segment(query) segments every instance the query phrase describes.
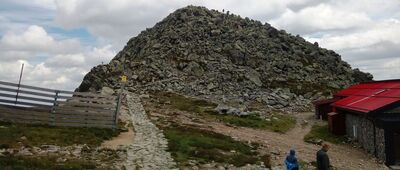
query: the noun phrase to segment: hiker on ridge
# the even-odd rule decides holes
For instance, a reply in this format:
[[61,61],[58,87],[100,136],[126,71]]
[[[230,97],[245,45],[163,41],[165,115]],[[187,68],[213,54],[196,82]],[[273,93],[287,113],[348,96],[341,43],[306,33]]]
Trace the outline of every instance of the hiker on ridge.
[[291,149],[289,155],[287,156],[285,161],[286,167],[287,170],[299,170],[299,164],[297,159],[295,155],[295,150]]
[[327,170],[331,169],[331,167],[328,155],[327,153],[330,147],[327,143],[323,144],[321,150],[318,151],[316,155],[317,163],[317,170]]

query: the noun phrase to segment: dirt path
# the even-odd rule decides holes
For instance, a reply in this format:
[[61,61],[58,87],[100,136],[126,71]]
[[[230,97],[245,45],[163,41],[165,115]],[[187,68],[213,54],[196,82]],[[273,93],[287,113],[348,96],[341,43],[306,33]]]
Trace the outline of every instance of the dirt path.
[[[167,120],[184,125],[193,126],[213,131],[230,136],[241,141],[256,142],[263,145],[260,150],[260,154],[271,153],[273,167],[277,169],[284,169],[284,160],[289,150],[293,148],[297,151],[298,157],[301,160],[305,162],[311,162],[315,161],[316,153],[320,148],[320,146],[304,142],[303,139],[305,135],[309,132],[313,124],[327,124],[324,122],[315,120],[312,113],[297,113],[291,114],[297,118],[297,125],[288,132],[284,134],[276,133],[271,131],[241,127],[237,127],[229,126],[222,122],[218,122],[217,120],[207,119],[199,115],[179,110],[179,109],[168,107],[168,104],[163,103],[159,104],[157,100],[150,100],[146,103],[150,116],[159,118],[161,120]],[[350,145],[331,144],[331,148],[328,153],[333,166],[340,170],[386,170],[389,169],[385,166],[376,162],[374,158],[361,149],[355,148]]]
[[[311,125],[304,126],[300,125],[303,120],[314,121],[308,118],[313,114],[312,113],[298,115],[297,118],[298,122],[295,128],[285,134],[280,134],[268,131],[239,127],[230,127],[223,124],[215,122],[206,124],[214,129],[214,131],[231,136],[240,140],[251,141],[263,143],[270,149],[275,156],[273,162],[275,166],[282,166],[284,160],[289,149],[293,148],[297,151],[299,159],[308,162],[315,161],[315,154],[320,148],[320,146],[315,145],[304,142],[303,138],[310,130]],[[379,164],[362,150],[354,148],[348,145],[339,145],[331,144],[332,146],[328,154],[330,156],[331,164],[341,170],[381,170],[388,169],[383,165]]]
[[106,141],[101,144],[101,147],[107,148],[114,149],[114,150],[121,146],[127,146],[133,143],[134,135],[134,133],[131,127],[130,129],[129,127],[128,132],[124,132],[120,134],[116,137],[111,139],[111,140]]

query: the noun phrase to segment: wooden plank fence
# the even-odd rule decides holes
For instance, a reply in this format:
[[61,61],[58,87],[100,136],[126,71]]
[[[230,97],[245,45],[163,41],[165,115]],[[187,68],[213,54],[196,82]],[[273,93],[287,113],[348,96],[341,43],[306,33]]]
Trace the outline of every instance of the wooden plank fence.
[[71,91],[57,90],[18,84],[0,81],[0,120],[20,123],[39,124],[44,124],[54,126],[88,127],[112,128],[116,128],[118,117],[117,110],[117,101],[117,97],[91,93],[73,92]]

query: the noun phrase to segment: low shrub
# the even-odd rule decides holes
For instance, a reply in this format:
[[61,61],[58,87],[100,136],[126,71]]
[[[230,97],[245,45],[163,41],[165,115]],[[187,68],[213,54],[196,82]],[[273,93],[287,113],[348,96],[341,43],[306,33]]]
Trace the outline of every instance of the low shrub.
[[[57,127],[42,125],[36,125],[14,124],[4,122],[0,122],[0,126],[3,126],[0,129],[0,148],[4,148],[17,147],[19,142],[26,146],[31,146],[50,145],[67,146],[75,144],[87,144],[90,146],[99,146],[104,140],[108,140],[118,135],[120,130],[105,129],[99,128],[89,128],[67,127]],[[22,139],[23,136],[27,139]]]
[[260,161],[255,150],[254,152],[255,147],[253,147],[242,142],[236,141],[231,138],[231,137],[209,131],[185,127],[181,127],[171,127],[164,130],[165,135],[169,142],[169,150],[172,154],[176,161],[182,165],[184,163],[188,160],[195,160],[201,163],[205,163],[214,161],[216,162],[232,164],[236,166],[242,166],[248,164],[254,164]]
[[261,118],[259,115],[255,114],[246,116],[224,115],[220,115],[216,116],[216,118],[226,123],[231,124],[237,126],[248,127],[252,128],[265,129],[271,130],[275,132],[284,133],[288,131],[294,127],[296,123],[296,120],[292,117],[288,115],[280,114],[272,114],[266,119]]
[[327,125],[322,126],[320,125],[313,125],[310,132],[306,135],[304,137],[304,141],[307,142],[312,143],[315,141],[320,140],[327,141],[332,143],[339,144],[346,142],[346,138],[343,136],[338,136],[331,133],[330,133]]
[[62,163],[56,163],[57,158],[53,157],[18,157],[11,156],[7,157],[0,157],[0,165],[1,169],[6,170],[44,170],[42,169],[51,170],[85,170],[96,169],[96,167],[94,163],[82,161],[83,160],[68,160]]

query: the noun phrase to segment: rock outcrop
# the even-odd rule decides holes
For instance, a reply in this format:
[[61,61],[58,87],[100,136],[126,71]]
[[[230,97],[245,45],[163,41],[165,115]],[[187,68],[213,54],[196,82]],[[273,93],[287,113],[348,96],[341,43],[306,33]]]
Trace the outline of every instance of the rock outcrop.
[[351,68],[349,64],[341,60],[341,56],[331,50],[320,48],[317,43],[310,43],[298,35],[294,36],[282,30],[277,30],[267,23],[263,24],[261,22],[227,13],[222,13],[215,10],[209,10],[203,7],[188,6],[172,13],[152,28],[147,29],[131,39],[109,64],[96,66],[86,75],[77,91],[97,91],[106,86],[116,89],[120,87],[120,75],[125,74],[129,77],[128,88],[132,91],[140,92],[155,91],[172,91],[193,96],[204,96],[217,100],[224,99],[235,100],[243,102],[254,101],[262,102],[273,108],[302,108],[313,100],[329,95],[338,89],[343,88],[357,81],[367,81],[372,79],[371,75]]

